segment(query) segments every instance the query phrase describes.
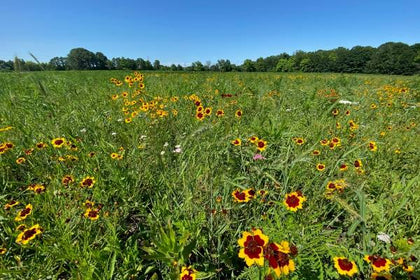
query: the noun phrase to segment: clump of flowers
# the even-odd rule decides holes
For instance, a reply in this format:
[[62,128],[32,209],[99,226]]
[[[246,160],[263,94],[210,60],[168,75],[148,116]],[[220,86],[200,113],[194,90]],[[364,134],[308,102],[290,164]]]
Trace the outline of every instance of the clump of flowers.
[[264,266],[264,261],[267,260],[269,268],[269,276],[272,270],[275,274],[279,278],[282,274],[286,275],[295,270],[295,264],[291,257],[297,255],[297,250],[296,246],[290,246],[289,242],[285,241],[281,241],[280,243],[270,242],[269,244],[269,237],[262,233],[261,229],[252,229],[250,233],[246,231],[242,233],[242,237],[238,241],[240,248],[238,256],[246,261],[247,266],[251,266],[255,264],[258,266]]
[[340,275],[345,275],[351,277],[358,272],[358,269],[354,261],[351,261],[344,257],[335,257],[333,258],[334,264],[334,266],[337,270]]
[[327,199],[331,199],[335,193],[342,193],[344,189],[347,185],[344,179],[338,179],[340,180],[331,181],[327,182],[325,194],[325,196]]
[[40,194],[46,191],[44,190],[46,189],[44,185],[38,184],[32,184],[28,186],[27,190],[31,190],[32,191],[36,194]]

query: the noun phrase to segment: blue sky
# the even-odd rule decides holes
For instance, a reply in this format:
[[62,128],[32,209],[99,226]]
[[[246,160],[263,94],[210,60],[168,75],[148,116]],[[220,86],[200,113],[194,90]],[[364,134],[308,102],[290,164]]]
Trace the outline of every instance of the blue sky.
[[47,62],[54,56],[66,56],[72,48],[83,47],[93,52],[102,51],[108,58],[117,57],[143,58],[151,60],[159,59],[162,64],[168,65],[172,63],[186,65],[198,60],[215,62],[219,59],[230,59],[232,63],[241,64],[245,58],[255,59],[285,52],[292,54],[295,50],[314,51],[320,49],[330,49],[342,46],[349,48],[358,45],[368,45],[376,47],[383,43],[390,41],[403,42],[409,44],[420,43],[420,1],[355,0],[343,1],[304,1],[300,0],[278,1],[219,0],[171,1],[144,1],[74,0],[70,1],[24,0],[1,0],[0,10],[0,59],[9,60],[16,56],[30,61],[29,51],[33,53],[40,61]]

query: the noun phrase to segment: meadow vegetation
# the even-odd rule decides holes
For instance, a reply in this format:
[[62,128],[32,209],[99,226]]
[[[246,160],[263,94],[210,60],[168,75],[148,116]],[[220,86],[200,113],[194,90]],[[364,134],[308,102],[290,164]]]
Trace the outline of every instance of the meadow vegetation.
[[420,77],[350,74],[208,73],[131,72],[123,71],[60,72],[0,73],[0,279],[183,279],[344,279],[419,279],[419,258],[420,201],[419,178],[419,118]]

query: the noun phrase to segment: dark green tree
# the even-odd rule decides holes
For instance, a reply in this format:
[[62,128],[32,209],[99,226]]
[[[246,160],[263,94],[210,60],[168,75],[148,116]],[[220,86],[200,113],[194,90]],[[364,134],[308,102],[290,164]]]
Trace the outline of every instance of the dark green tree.
[[94,53],[86,49],[82,48],[75,48],[71,50],[67,56],[67,64],[69,68],[69,69],[76,70],[86,70],[95,69],[96,64],[95,63],[96,58]]
[[51,59],[48,64],[48,68],[52,70],[66,70],[67,66],[67,58],[65,57],[55,57]]

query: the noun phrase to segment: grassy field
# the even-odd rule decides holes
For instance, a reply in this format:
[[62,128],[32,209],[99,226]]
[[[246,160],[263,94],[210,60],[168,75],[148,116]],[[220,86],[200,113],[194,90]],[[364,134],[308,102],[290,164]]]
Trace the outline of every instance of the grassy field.
[[419,279],[420,205],[419,174],[419,117],[420,77],[325,74],[229,73],[134,73],[114,71],[82,72],[0,73],[0,279],[183,279],[336,279],[350,277],[357,279]]

